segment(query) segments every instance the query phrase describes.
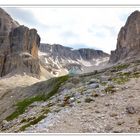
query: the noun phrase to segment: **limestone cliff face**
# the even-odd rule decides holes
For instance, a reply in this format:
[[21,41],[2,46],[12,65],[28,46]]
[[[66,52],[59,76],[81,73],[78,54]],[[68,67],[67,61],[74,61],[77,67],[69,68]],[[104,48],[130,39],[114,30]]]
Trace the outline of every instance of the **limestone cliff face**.
[[14,71],[30,73],[34,74],[39,75],[40,71],[39,61],[38,56],[38,48],[40,44],[40,38],[35,29],[30,29],[24,26],[21,26],[10,17],[4,10],[0,9],[0,76],[3,76]]
[[116,50],[111,52],[110,61],[111,63],[115,63],[121,61],[121,60],[132,59],[137,59],[139,54],[140,54],[140,12],[138,11],[136,11],[132,13],[128,18],[126,23],[124,27],[122,27],[118,35],[117,43],[117,47]]

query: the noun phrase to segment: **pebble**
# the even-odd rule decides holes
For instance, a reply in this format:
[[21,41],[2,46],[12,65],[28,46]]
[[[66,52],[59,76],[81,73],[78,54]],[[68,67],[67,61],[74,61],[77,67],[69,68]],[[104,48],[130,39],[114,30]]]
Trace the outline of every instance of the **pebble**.
[[89,87],[90,88],[99,88],[99,84],[97,83],[92,83],[94,84],[90,84]]
[[117,129],[117,128],[113,130],[113,133],[123,133],[123,130],[121,129]]
[[97,79],[91,79],[88,83],[89,85],[94,83],[98,83]]
[[126,111],[128,114],[132,114],[136,113],[136,111],[134,107],[132,106],[128,106],[127,108],[126,106]]
[[105,128],[106,131],[109,131],[113,129],[113,127],[109,125],[108,124]]
[[125,123],[124,121],[121,121],[117,122],[117,125],[121,125]]
[[118,114],[114,112],[109,114],[111,115],[109,116],[114,117],[118,115]]
[[95,113],[100,113],[100,111],[99,110],[95,110]]

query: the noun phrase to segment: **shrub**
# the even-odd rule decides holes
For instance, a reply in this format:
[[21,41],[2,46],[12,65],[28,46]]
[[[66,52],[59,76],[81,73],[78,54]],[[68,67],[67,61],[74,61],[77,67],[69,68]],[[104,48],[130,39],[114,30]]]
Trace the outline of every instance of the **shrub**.
[[40,121],[46,117],[47,116],[42,115],[37,118],[24,125],[18,130],[23,131],[26,129],[26,128],[32,126],[30,125],[35,125],[36,124]]
[[85,101],[86,103],[90,103],[91,101],[95,101],[91,98],[86,98]]
[[106,86],[105,91],[107,93],[112,93],[116,92],[115,87],[112,85],[111,85],[107,87]]

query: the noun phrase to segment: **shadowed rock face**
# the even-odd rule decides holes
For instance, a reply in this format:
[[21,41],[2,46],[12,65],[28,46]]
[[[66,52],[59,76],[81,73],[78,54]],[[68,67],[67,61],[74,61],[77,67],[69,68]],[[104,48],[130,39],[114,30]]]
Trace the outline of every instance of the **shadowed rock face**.
[[110,61],[108,62],[113,63],[115,63],[125,59],[137,59],[140,52],[140,12],[138,11],[136,11],[132,13],[128,18],[126,23],[124,27],[122,27],[118,35],[117,43],[117,47],[116,50],[111,52]]
[[35,29],[30,29],[24,26],[21,26],[10,17],[4,10],[0,9],[0,76],[3,76],[14,71],[30,73],[39,75],[38,74],[40,73],[40,69],[38,57],[38,48],[40,44],[40,38]]

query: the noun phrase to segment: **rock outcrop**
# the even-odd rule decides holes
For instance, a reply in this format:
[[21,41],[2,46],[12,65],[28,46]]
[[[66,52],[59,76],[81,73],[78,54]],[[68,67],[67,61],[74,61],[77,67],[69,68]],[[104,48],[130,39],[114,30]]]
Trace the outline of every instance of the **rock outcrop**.
[[125,61],[134,59],[138,59],[138,57],[140,53],[140,12],[138,11],[134,11],[128,18],[126,23],[124,27],[122,27],[118,35],[117,43],[117,47],[116,50],[111,52],[110,60],[109,61],[110,63],[114,63],[119,62],[123,60]]
[[0,9],[0,76],[3,76],[10,73],[15,71],[20,73],[23,72],[30,73],[34,74],[39,75],[40,71],[40,68],[38,56],[38,48],[40,44],[40,38],[35,29],[30,29],[27,27],[19,25],[16,21],[15,21],[2,9]]

